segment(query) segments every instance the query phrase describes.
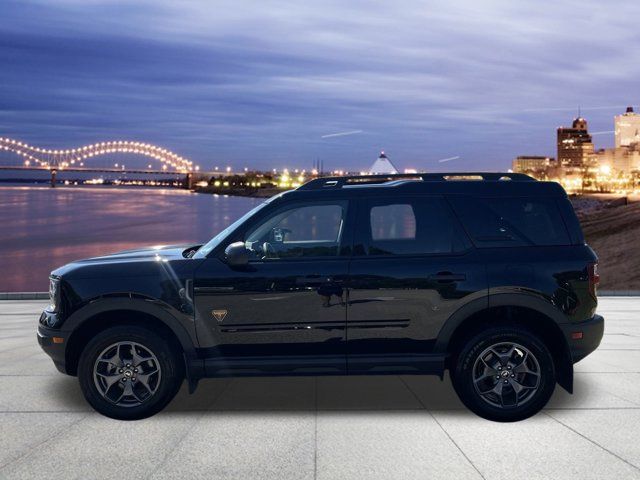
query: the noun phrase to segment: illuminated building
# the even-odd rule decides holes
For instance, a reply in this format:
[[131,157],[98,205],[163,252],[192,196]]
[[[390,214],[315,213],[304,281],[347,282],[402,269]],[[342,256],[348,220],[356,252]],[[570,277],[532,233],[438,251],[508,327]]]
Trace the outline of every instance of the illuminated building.
[[564,168],[581,168],[589,164],[593,158],[594,151],[594,147],[591,136],[588,132],[587,122],[583,117],[578,117],[574,120],[571,128],[565,127],[559,127],[557,130],[557,157],[559,165]]
[[634,113],[629,106],[624,114],[615,116],[616,147],[594,150],[592,139],[588,132],[586,119],[579,117],[574,120],[571,128],[557,128],[557,138],[558,160],[541,156],[519,156],[513,162],[513,171],[520,173],[526,173],[540,180],[551,180],[560,182],[569,193],[604,192],[613,192],[623,194],[631,192],[640,193],[640,115]]
[[640,144],[633,144],[632,146],[615,148],[601,149],[596,152],[596,158],[597,164],[601,167],[605,166],[607,168],[614,174],[622,174],[640,170]]
[[542,175],[546,175],[546,171],[551,167],[555,166],[556,163],[554,157],[540,156],[518,156],[512,163],[512,170],[516,173],[523,173],[535,176]]
[[384,151],[382,151],[376,161],[372,165],[369,170],[369,174],[397,174],[399,171],[392,163],[385,154]]
[[624,114],[614,116],[615,148],[628,147],[640,143],[640,115],[633,112],[633,107],[629,106]]

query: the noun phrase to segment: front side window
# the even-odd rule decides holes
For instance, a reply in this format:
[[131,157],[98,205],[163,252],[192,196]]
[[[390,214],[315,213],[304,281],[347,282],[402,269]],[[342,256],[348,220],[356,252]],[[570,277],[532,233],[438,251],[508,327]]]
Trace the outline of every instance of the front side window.
[[444,199],[437,197],[416,197],[402,200],[368,201],[367,212],[368,234],[366,254],[371,255],[398,255],[443,254],[464,251],[467,247],[466,238],[457,223]]
[[192,258],[206,258],[208,254],[216,248],[223,241],[227,238],[229,234],[241,226],[246,221],[263,209],[273,201],[279,198],[283,194],[279,194],[270,198],[253,208],[216,235],[208,242],[198,249]]
[[307,257],[338,256],[340,243],[346,211],[346,204],[341,202],[327,204],[305,205],[286,207],[277,211],[248,232],[245,238],[245,243],[255,260],[268,260]]

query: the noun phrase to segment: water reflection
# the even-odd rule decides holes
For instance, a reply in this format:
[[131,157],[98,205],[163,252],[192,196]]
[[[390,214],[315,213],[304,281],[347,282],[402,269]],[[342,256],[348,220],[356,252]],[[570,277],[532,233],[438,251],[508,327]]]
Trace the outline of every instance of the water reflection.
[[26,187],[0,187],[0,264],[2,271],[0,278],[0,291],[47,291],[49,273],[52,269],[73,260],[140,246],[206,241],[263,199],[199,195],[182,190],[164,189],[90,187],[64,187],[53,189],[47,187],[30,186]]

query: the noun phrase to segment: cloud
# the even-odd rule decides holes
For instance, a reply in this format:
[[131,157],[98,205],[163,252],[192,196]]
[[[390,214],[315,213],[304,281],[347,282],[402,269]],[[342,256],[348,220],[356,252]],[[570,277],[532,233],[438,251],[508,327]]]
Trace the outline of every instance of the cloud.
[[[278,1],[216,2],[149,0],[136,3],[86,0],[27,1],[5,0],[0,5],[0,59],[1,65],[0,127],[3,134],[58,148],[120,136],[158,143],[204,164],[214,159],[257,167],[308,166],[318,157],[343,168],[366,168],[382,146],[401,168],[429,163],[425,160],[460,154],[456,166],[475,169],[507,169],[511,159],[520,154],[554,154],[554,127],[569,123],[579,104],[594,130],[610,131],[613,114],[620,109],[599,106],[633,104],[640,67],[633,54],[640,38],[634,19],[640,15],[640,4],[629,3],[612,8],[601,1],[544,2],[470,1],[452,3],[408,1],[377,4],[363,1],[291,2]],[[344,135],[326,143],[321,137],[329,132],[350,132],[355,124],[367,135]],[[608,142],[603,134],[597,142]]]

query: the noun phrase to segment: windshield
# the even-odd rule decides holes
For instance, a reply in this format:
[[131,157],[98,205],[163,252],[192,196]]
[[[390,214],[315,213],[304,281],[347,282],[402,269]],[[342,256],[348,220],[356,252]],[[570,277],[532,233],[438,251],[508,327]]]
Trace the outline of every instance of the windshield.
[[233,231],[248,219],[267,205],[280,195],[273,196],[264,202],[258,205],[246,213],[230,225],[220,232],[199,249],[197,251],[193,256],[193,258],[204,258],[214,249],[218,246],[223,239],[224,239]]

